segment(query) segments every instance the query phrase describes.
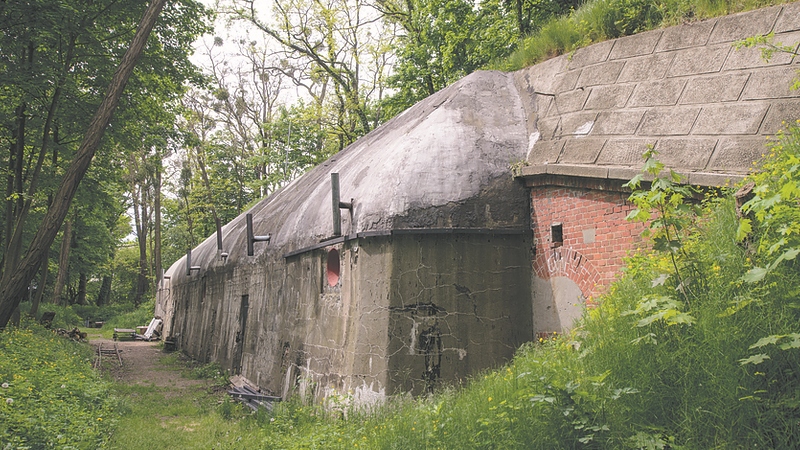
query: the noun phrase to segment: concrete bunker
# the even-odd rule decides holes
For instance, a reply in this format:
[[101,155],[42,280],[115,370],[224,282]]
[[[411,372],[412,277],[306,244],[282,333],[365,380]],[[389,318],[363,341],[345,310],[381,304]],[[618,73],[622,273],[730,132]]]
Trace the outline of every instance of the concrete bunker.
[[[625,255],[638,245],[642,225],[624,220],[632,208],[622,184],[640,172],[642,151],[652,145],[666,164],[684,175],[689,184],[720,187],[742,178],[763,153],[767,137],[800,116],[800,92],[788,90],[797,68],[794,55],[781,55],[766,63],[757,49],[734,50],[733,41],[774,31],[776,41],[797,47],[800,37],[800,3],[793,3],[603,42],[514,73],[478,72],[429,97],[253,207],[251,235],[263,237],[248,257],[244,249],[252,245],[244,214],[222,228],[220,250],[214,235],[193,250],[191,265],[184,257],[170,268],[158,296],[156,314],[164,319],[164,335],[172,336],[183,351],[203,361],[215,360],[270,393],[286,397],[294,391],[319,397],[343,392],[366,404],[398,392],[424,393],[443,383],[507,361],[521,343],[564,330],[618,276]],[[342,203],[330,174],[339,175]],[[518,168],[517,180],[511,180],[509,164]]]
[[[186,271],[186,258],[172,266],[158,303],[165,319],[165,333],[174,336],[181,350],[199,359],[217,361],[269,393],[286,396],[296,389],[317,397],[346,392],[365,403],[399,392],[424,393],[441,384],[465,377],[477,369],[496,366],[508,360],[519,345],[532,339],[530,290],[531,234],[527,192],[508,172],[509,162],[523,159],[527,141],[523,109],[512,76],[498,72],[479,72],[432,96],[376,130],[252,208],[249,232],[245,213],[221,229],[222,249],[213,235],[193,250],[191,264],[198,269]],[[269,236],[269,242],[255,242],[252,256],[247,256],[248,236]]]

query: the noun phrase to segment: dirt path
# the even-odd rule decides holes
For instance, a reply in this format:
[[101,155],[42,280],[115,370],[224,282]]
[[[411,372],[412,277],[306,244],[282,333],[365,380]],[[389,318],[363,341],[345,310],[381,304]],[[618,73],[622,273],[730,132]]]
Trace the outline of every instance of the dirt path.
[[102,363],[102,371],[109,374],[115,381],[127,384],[153,385],[157,387],[169,388],[179,391],[198,385],[207,384],[207,380],[199,380],[186,378],[182,375],[178,366],[170,366],[162,363],[161,359],[168,355],[160,349],[157,342],[135,341],[115,341],[97,336],[89,336],[89,342],[96,348],[101,344],[103,349],[113,349],[116,342],[123,362],[121,368],[116,356],[104,355]]

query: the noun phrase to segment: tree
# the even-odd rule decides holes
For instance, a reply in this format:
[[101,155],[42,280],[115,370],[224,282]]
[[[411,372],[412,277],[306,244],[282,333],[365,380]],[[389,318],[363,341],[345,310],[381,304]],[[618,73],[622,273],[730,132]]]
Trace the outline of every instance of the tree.
[[484,0],[479,2],[474,0],[375,0],[377,7],[388,21],[397,24],[402,30],[396,46],[397,58],[393,74],[387,83],[397,92],[385,101],[386,115],[390,117],[474,71],[511,54],[520,40],[543,24],[552,16],[567,13],[582,0]]
[[88,169],[111,117],[119,102],[126,84],[137,62],[143,51],[158,16],[167,0],[153,0],[148,6],[140,23],[132,42],[113,77],[106,95],[94,116],[75,156],[68,168],[56,194],[53,203],[46,213],[21,262],[15,265],[13,270],[5,271],[0,287],[0,328],[6,326],[13,312],[24,297],[30,283],[38,269],[66,216],[73,198],[80,182]]
[[370,131],[384,120],[380,109],[372,106],[381,103],[386,75],[389,69],[385,51],[394,34],[371,6],[362,0],[276,0],[273,5],[274,25],[262,19],[253,0],[234,1],[233,16],[252,25],[281,46],[281,60],[278,69],[296,85],[304,88],[322,108],[328,118],[326,128],[335,134],[337,151]]

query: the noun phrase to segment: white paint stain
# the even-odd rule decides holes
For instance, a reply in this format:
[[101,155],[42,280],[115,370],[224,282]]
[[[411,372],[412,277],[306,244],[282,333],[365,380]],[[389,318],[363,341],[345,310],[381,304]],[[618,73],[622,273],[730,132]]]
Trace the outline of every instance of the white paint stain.
[[528,147],[529,154],[533,149],[533,148],[536,143],[540,138],[540,134],[537,130],[536,132],[532,133],[529,138],[529,149]]
[[593,126],[594,122],[592,121],[588,121],[576,129],[574,133],[572,134],[579,135],[588,135],[591,130]]
[[416,341],[417,337],[418,323],[412,319],[412,324],[410,340],[409,353],[411,355],[415,355],[416,353],[415,348],[416,350]]

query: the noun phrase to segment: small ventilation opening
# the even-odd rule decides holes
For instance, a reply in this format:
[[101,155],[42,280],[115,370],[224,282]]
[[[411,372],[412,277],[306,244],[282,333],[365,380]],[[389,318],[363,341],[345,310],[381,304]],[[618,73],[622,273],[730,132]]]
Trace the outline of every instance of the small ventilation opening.
[[328,253],[326,268],[327,280],[329,286],[333,287],[337,285],[339,281],[340,277],[340,263],[339,252],[335,249],[331,249]]
[[553,223],[551,226],[551,242],[554,247],[563,245],[563,228],[561,223]]

